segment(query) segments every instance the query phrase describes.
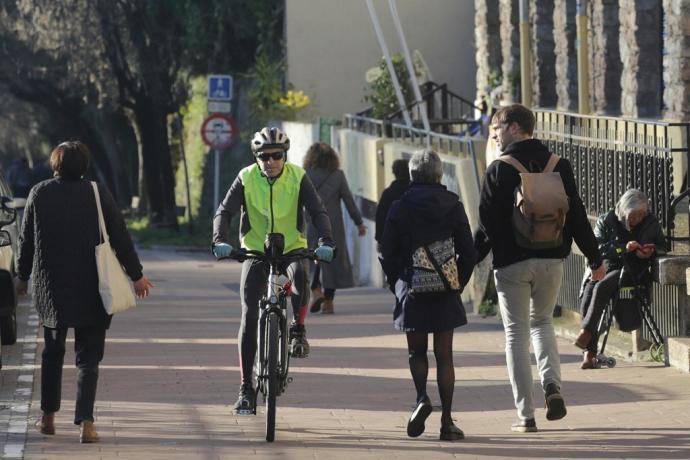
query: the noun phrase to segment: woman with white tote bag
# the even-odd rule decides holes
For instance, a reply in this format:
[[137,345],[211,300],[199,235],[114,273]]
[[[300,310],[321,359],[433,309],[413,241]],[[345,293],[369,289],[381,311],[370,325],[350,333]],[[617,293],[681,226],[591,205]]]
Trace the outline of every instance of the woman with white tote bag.
[[18,294],[26,294],[30,277],[32,282],[32,298],[44,331],[44,345],[41,367],[41,408],[43,415],[37,426],[42,434],[55,435],[54,415],[60,408],[62,371],[67,330],[74,328],[76,364],[78,370],[76,405],[74,423],[80,426],[80,442],[87,443],[100,441],[94,426],[93,411],[97,386],[99,365],[104,353],[106,331],[109,327],[112,317],[105,308],[112,305],[112,299],[101,295],[95,248],[108,241],[127,277],[133,282],[132,288],[126,282],[125,298],[133,290],[137,297],[146,298],[152,285],[143,272],[139,259],[118,207],[107,188],[99,184],[95,187],[83,177],[88,167],[90,154],[86,144],[76,141],[60,143],[52,152],[50,162],[55,177],[39,183],[32,188],[26,203],[17,259]]

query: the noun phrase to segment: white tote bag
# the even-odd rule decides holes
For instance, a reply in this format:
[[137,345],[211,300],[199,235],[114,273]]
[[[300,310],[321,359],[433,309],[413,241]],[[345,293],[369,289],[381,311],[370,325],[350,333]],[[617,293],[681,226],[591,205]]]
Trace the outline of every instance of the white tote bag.
[[99,283],[99,290],[105,310],[109,314],[115,314],[126,310],[136,305],[136,299],[132,283],[125,272],[109,242],[109,236],[106,229],[98,188],[96,182],[91,182],[94,191],[98,212],[100,234],[102,243],[95,247],[95,252]]

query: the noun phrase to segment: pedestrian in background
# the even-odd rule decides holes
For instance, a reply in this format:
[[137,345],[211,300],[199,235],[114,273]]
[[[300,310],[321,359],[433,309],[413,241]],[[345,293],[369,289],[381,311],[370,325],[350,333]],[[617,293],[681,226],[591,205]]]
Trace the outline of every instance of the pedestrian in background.
[[[313,313],[320,311],[324,314],[334,314],[334,298],[336,289],[352,287],[354,283],[352,268],[347,249],[343,217],[340,202],[344,203],[350,217],[357,227],[360,238],[366,234],[366,229],[361,214],[354,201],[343,171],[339,169],[339,158],[334,149],[328,143],[318,142],[311,145],[303,161],[303,166],[312,182],[327,211],[331,224],[335,244],[339,249],[336,253],[334,260],[329,264],[317,264],[313,270],[311,287],[312,297],[309,310]],[[307,236],[310,247],[315,247],[318,237],[316,229],[310,222],[307,228]]]
[[417,395],[416,407],[408,422],[407,432],[412,438],[421,435],[425,429],[425,421],[433,409],[426,389],[429,365],[427,355],[429,333],[433,333],[433,346],[437,369],[437,381],[442,407],[440,440],[458,440],[464,438],[464,434],[453,422],[451,414],[455,378],[452,346],[454,329],[467,323],[466,313],[459,295],[472,274],[476,254],[473,245],[472,236],[465,210],[457,195],[449,191],[441,184],[442,162],[435,152],[428,150],[412,156],[409,166],[412,182],[401,198],[393,203],[388,214],[381,242],[381,263],[391,289],[396,297],[394,316],[394,327],[406,333],[410,369]]
[[[573,238],[587,259],[595,280],[601,279],[605,272],[594,235],[578,192],[570,163],[565,159],[553,157],[544,144],[532,137],[536,119],[530,110],[518,103],[498,110],[493,116],[490,131],[493,138],[501,152],[501,156],[488,167],[481,192],[479,209],[480,223],[475,239],[479,262],[492,250],[495,283],[506,337],[506,360],[519,420],[510,429],[519,432],[537,432],[533,394],[533,382],[529,351],[531,337],[547,407],[546,419],[553,421],[566,416],[565,402],[560,392],[561,383],[560,362],[552,319],[555,305],[562,281],[564,260],[569,254]],[[518,228],[514,226],[516,188],[521,185],[521,175],[516,167],[500,159],[506,156],[512,157],[525,169],[534,173],[540,173],[555,161],[554,172],[559,174],[562,185],[561,190],[567,197],[569,208],[566,214],[560,242],[552,247],[536,250],[518,239]]]
[[[80,426],[80,442],[85,443],[97,442],[99,438],[94,425],[94,407],[100,362],[104,353],[106,331],[110,325],[112,316],[106,313],[99,292],[95,253],[95,248],[101,241],[96,200],[91,183],[83,178],[88,166],[90,154],[86,145],[78,141],[61,143],[52,152],[49,163],[56,176],[33,187],[26,204],[17,260],[18,294],[25,295],[31,277],[33,303],[38,313],[45,341],[41,365],[41,408],[43,415],[37,426],[43,434],[55,435],[54,415],[60,409],[62,373],[66,339],[68,328],[74,328],[77,375],[77,390],[74,423]],[[146,298],[152,285],[142,271],[142,267],[118,207],[107,188],[98,184],[104,218],[111,245],[127,274],[133,281],[136,294],[139,298]]]
[[388,187],[384,189],[378,203],[377,207],[375,220],[376,220],[375,239],[380,245],[383,234],[387,215],[392,203],[400,198],[407,189],[410,183],[409,169],[408,166],[409,160],[405,159],[396,159],[392,165],[392,171],[395,178]]
[[656,217],[649,213],[649,199],[641,190],[629,189],[621,196],[614,209],[598,218],[594,231],[601,255],[606,262],[607,271],[605,277],[599,281],[593,281],[587,273],[581,294],[582,328],[574,344],[585,351],[581,365],[582,370],[596,368],[596,359],[598,348],[598,328],[601,315],[618,288],[621,280],[621,272],[625,265],[627,278],[622,281],[634,285],[651,282],[650,270],[651,258],[656,255],[665,253],[665,237],[660,224]]

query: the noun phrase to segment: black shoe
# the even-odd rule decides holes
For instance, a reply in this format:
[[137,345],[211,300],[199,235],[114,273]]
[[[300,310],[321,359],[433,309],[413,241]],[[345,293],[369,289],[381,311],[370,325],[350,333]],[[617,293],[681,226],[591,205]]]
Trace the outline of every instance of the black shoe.
[[511,430],[515,432],[538,432],[537,428],[536,423],[534,419],[529,419],[525,420],[520,420],[515,423],[511,425]]
[[455,425],[451,423],[450,425],[446,426],[442,426],[440,432],[440,440],[453,441],[457,440],[461,440],[465,438],[463,431]]
[[255,391],[251,386],[243,384],[240,388],[239,392],[239,396],[237,401],[234,407],[234,413],[237,415],[256,415],[256,395]]
[[567,412],[564,399],[560,393],[559,387],[554,383],[550,383],[546,385],[545,391],[546,409],[547,407],[546,419],[552,421],[561,419],[566,416]]
[[409,437],[418,437],[425,431],[425,421],[431,413],[433,409],[428,397],[425,397],[422,401],[418,403],[409,420],[407,426],[407,433]]
[[304,325],[300,325],[293,323],[290,328],[290,355],[295,358],[306,358],[310,351],[310,347],[306,337],[306,330]]

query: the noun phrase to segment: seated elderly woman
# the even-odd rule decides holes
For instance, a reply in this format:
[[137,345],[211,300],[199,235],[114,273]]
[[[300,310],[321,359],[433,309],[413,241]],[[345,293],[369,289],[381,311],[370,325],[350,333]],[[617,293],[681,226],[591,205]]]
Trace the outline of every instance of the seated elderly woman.
[[665,239],[661,226],[656,217],[649,213],[647,196],[639,190],[629,189],[622,195],[615,208],[599,218],[594,229],[601,253],[607,264],[607,275],[599,282],[588,280],[584,283],[581,295],[582,328],[575,342],[576,346],[585,350],[581,369],[590,369],[595,367],[598,342],[598,328],[601,316],[607,304],[618,289],[621,272],[624,266],[629,270],[632,276],[638,277],[649,273],[652,257],[665,252]]
[[413,438],[424,433],[426,419],[432,411],[432,405],[426,389],[429,366],[427,356],[428,334],[433,333],[433,346],[437,370],[437,380],[442,409],[440,439],[451,441],[465,438],[463,432],[453,424],[451,413],[455,379],[452,346],[454,329],[467,323],[466,314],[459,294],[471,276],[476,255],[467,216],[458,196],[441,185],[442,165],[440,157],[433,151],[427,150],[413,156],[408,165],[412,183],[399,200],[394,201],[388,213],[381,242],[381,262],[389,284],[396,297],[394,326],[407,334],[409,365],[417,395],[416,408],[408,421],[407,434]]

